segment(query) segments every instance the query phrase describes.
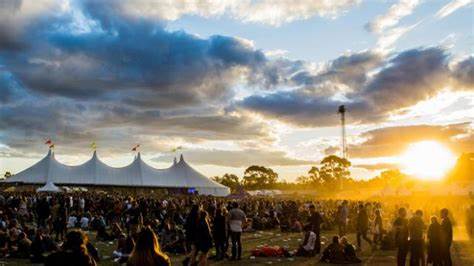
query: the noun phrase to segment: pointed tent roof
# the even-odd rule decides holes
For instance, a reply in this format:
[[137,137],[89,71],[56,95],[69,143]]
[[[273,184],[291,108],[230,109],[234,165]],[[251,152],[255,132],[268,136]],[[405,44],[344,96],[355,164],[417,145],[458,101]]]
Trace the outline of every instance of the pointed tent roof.
[[4,181],[8,183],[18,183],[43,184],[49,182],[65,185],[87,185],[120,186],[156,187],[194,188],[202,194],[208,194],[222,196],[229,195],[230,189],[206,177],[190,166],[181,155],[179,162],[175,163],[170,168],[160,169],[154,168],[143,161],[139,152],[130,164],[123,167],[112,167],[102,162],[95,151],[90,159],[80,165],[74,166],[66,165],[56,160],[55,156],[50,150],[47,155],[36,164]]
[[61,189],[54,184],[55,183],[48,181],[44,186],[37,189],[36,191],[39,192],[61,192]]

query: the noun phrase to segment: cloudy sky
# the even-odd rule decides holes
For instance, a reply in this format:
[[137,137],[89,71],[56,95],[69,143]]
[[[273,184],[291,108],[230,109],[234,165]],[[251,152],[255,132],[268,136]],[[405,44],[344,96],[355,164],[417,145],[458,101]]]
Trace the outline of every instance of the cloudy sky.
[[[368,178],[397,163],[398,156],[412,143],[424,140],[437,140],[456,154],[474,150],[474,111],[473,3],[469,0],[354,0],[329,1],[307,0],[278,1],[264,0],[216,1],[204,0],[154,1],[38,0],[34,1],[0,0],[0,171],[18,172],[32,164],[48,152],[44,140],[53,139],[58,160],[77,165],[91,156],[90,142],[96,141],[99,155],[106,163],[117,166],[132,162],[131,148],[139,142],[144,159],[156,167],[168,166],[174,156],[182,152],[187,161],[209,176],[230,173],[241,175],[246,167],[252,164],[268,165],[278,171],[281,177],[290,180],[307,172],[311,165],[329,154],[340,154],[337,106],[345,104],[347,108],[349,155],[354,165],[353,173],[356,178]],[[183,146],[181,151],[173,153],[172,148]]]

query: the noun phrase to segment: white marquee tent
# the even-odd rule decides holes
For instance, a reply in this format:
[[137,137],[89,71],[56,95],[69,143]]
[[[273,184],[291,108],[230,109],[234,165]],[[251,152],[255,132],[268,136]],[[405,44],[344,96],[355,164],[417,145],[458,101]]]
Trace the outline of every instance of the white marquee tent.
[[139,187],[185,188],[192,188],[202,195],[226,196],[231,193],[229,188],[209,179],[191,167],[184,159],[182,155],[177,163],[176,160],[171,167],[164,169],[157,169],[145,163],[141,158],[139,152],[132,163],[123,167],[111,167],[102,162],[94,151],[92,158],[80,165],[74,166],[66,165],[56,160],[53,152],[50,150],[44,158],[32,166],[17,174],[3,181],[9,183],[40,184],[45,184],[51,182],[57,185],[80,185]]
[[44,186],[37,189],[36,191],[39,192],[61,192],[61,189],[58,187],[52,182],[47,182]]

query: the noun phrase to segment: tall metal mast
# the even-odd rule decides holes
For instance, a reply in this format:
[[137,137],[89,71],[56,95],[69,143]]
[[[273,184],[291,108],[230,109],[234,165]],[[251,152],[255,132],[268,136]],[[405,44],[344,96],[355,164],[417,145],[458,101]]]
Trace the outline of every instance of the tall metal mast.
[[338,109],[338,113],[340,114],[341,118],[341,136],[342,154],[342,158],[348,159],[347,158],[347,154],[346,139],[345,120],[345,114],[346,110],[344,105],[340,105]]

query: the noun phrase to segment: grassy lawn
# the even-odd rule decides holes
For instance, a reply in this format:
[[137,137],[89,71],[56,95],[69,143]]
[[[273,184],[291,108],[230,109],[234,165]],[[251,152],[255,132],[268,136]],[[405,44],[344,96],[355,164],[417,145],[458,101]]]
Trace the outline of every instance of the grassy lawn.
[[[291,265],[295,265],[302,266],[318,264],[319,257],[309,258],[293,257],[295,258],[260,258],[250,259],[250,250],[262,245],[276,245],[285,247],[291,250],[296,249],[303,235],[299,233],[281,233],[277,231],[259,231],[254,233],[245,233],[243,236],[244,252],[242,260],[233,262],[225,260],[218,262],[210,261],[212,265]],[[363,261],[362,265],[395,265],[396,262],[395,251],[372,251],[364,241],[365,246],[362,251],[358,253],[360,257]],[[453,248],[453,258],[455,265],[474,265],[474,247],[473,242],[466,240],[456,241]],[[110,256],[115,247],[115,242],[93,242],[98,249],[102,258],[100,265],[119,265],[113,261]],[[23,260],[1,259],[0,265],[30,265],[29,261]],[[323,232],[322,236],[323,246],[325,246],[334,233],[330,232]],[[180,265],[184,257],[172,255],[172,265]],[[352,243],[355,243],[355,236],[350,234],[349,238]],[[90,239],[95,240],[94,236],[90,234]]]

